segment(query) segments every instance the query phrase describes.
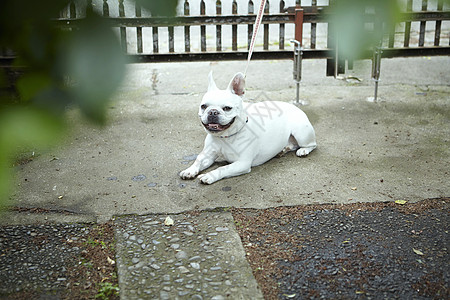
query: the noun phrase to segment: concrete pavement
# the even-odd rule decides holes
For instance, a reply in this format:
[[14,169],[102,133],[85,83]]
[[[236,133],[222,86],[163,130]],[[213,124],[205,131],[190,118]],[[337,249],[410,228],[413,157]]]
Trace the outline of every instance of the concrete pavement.
[[[10,204],[21,207],[38,207],[50,210],[46,220],[81,221],[106,221],[115,215],[161,213],[177,213],[194,209],[208,209],[231,206],[261,208],[276,206],[318,203],[345,203],[402,199],[411,201],[448,195],[449,147],[450,61],[448,57],[430,58],[401,58],[382,61],[381,80],[379,94],[382,101],[378,103],[369,103],[366,98],[373,95],[373,83],[370,79],[370,61],[357,62],[351,75],[359,77],[363,82],[325,78],[325,61],[305,61],[300,95],[311,104],[303,107],[316,130],[318,148],[306,158],[299,158],[291,153],[254,168],[250,174],[223,180],[210,186],[199,184],[198,180],[181,180],[177,172],[187,167],[201,150],[205,134],[196,116],[197,106],[207,85],[207,74],[212,69],[219,88],[225,88],[232,76],[244,68],[244,62],[236,62],[130,65],[128,75],[109,110],[109,124],[104,129],[87,124],[75,110],[68,114],[73,133],[58,148],[36,155],[32,161],[19,168],[16,191]],[[290,61],[252,61],[248,72],[246,98],[250,101],[274,100],[294,101],[295,92]],[[32,222],[38,216],[10,213],[3,218],[3,223]]]
[[[309,105],[303,107],[316,130],[318,148],[305,158],[299,158],[290,153],[254,168],[250,174],[223,180],[209,186],[200,184],[197,180],[186,181],[179,178],[178,172],[187,167],[201,150],[205,134],[196,115],[198,104],[207,85],[207,73],[213,69],[218,87],[225,88],[234,73],[244,70],[244,62],[129,65],[128,77],[118,91],[110,108],[108,126],[100,128],[87,124],[77,111],[71,111],[67,117],[73,131],[59,147],[44,153],[37,153],[30,162],[18,168],[17,189],[9,204],[22,209],[2,213],[1,224],[104,222],[114,217],[117,245],[116,255],[121,299],[130,299],[158,295],[162,299],[191,297],[219,299],[232,295],[241,299],[262,298],[245,257],[231,214],[225,210],[211,211],[220,207],[259,208],[324,203],[343,203],[392,201],[399,199],[411,201],[448,196],[450,109],[450,61],[448,57],[383,60],[378,103],[367,102],[367,97],[373,96],[373,84],[370,79],[370,61],[357,62],[351,75],[361,79],[345,78],[340,80],[325,77],[325,61],[305,61],[300,95]],[[295,94],[290,61],[253,61],[248,72],[246,98],[250,101],[275,100],[293,102]],[[163,219],[170,214],[176,223],[171,229],[164,225]],[[194,209],[198,214],[184,213]]]

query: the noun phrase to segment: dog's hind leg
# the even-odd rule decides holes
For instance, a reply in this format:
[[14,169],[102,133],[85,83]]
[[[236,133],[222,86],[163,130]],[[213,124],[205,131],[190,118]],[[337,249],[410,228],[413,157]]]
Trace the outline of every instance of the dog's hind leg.
[[309,124],[302,124],[302,125],[295,128],[294,129],[291,134],[295,139],[298,145],[298,150],[296,151],[296,155],[300,157],[305,156],[307,155],[317,147],[315,135],[315,132],[311,124],[307,123]]
[[297,142],[293,136],[291,135],[289,138],[288,143],[285,147],[281,152],[277,154],[277,157],[281,157],[285,155],[287,153],[299,149]]

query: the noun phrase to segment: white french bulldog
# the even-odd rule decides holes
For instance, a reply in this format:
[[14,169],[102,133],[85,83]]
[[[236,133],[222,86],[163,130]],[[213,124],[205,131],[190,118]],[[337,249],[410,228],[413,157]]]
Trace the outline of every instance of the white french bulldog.
[[203,184],[211,184],[223,178],[249,173],[252,167],[262,164],[274,157],[281,152],[296,151],[297,156],[305,156],[316,148],[315,132],[305,113],[294,105],[288,103],[275,101],[267,101],[256,103],[244,103],[242,99],[244,92],[245,79],[243,73],[238,73],[234,76],[226,90],[221,90],[217,88],[211,73],[209,75],[209,85],[207,93],[203,97],[199,110],[199,116],[207,134],[203,149],[191,167],[179,173],[180,177],[184,179],[192,179],[202,171],[211,166],[221,154],[230,164],[218,168],[207,173],[197,176]]

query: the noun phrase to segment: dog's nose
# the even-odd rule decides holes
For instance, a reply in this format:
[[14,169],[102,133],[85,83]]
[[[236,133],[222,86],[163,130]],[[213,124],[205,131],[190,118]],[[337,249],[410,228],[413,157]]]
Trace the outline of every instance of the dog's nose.
[[216,109],[211,109],[208,114],[212,116],[214,116],[219,115],[219,111]]

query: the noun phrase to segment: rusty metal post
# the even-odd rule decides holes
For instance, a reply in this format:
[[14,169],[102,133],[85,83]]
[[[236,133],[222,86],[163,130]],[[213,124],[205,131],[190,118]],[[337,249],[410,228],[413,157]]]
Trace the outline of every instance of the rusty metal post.
[[303,20],[304,10],[299,7],[295,9],[295,40],[300,42],[301,47],[302,46],[303,28]]
[[298,6],[295,10],[295,39],[290,41],[294,44],[294,54],[293,77],[296,84],[296,97],[295,104],[299,105],[306,104],[299,101],[299,91],[301,78],[302,64],[302,57],[303,53],[302,49],[303,27],[303,22],[304,10]]

